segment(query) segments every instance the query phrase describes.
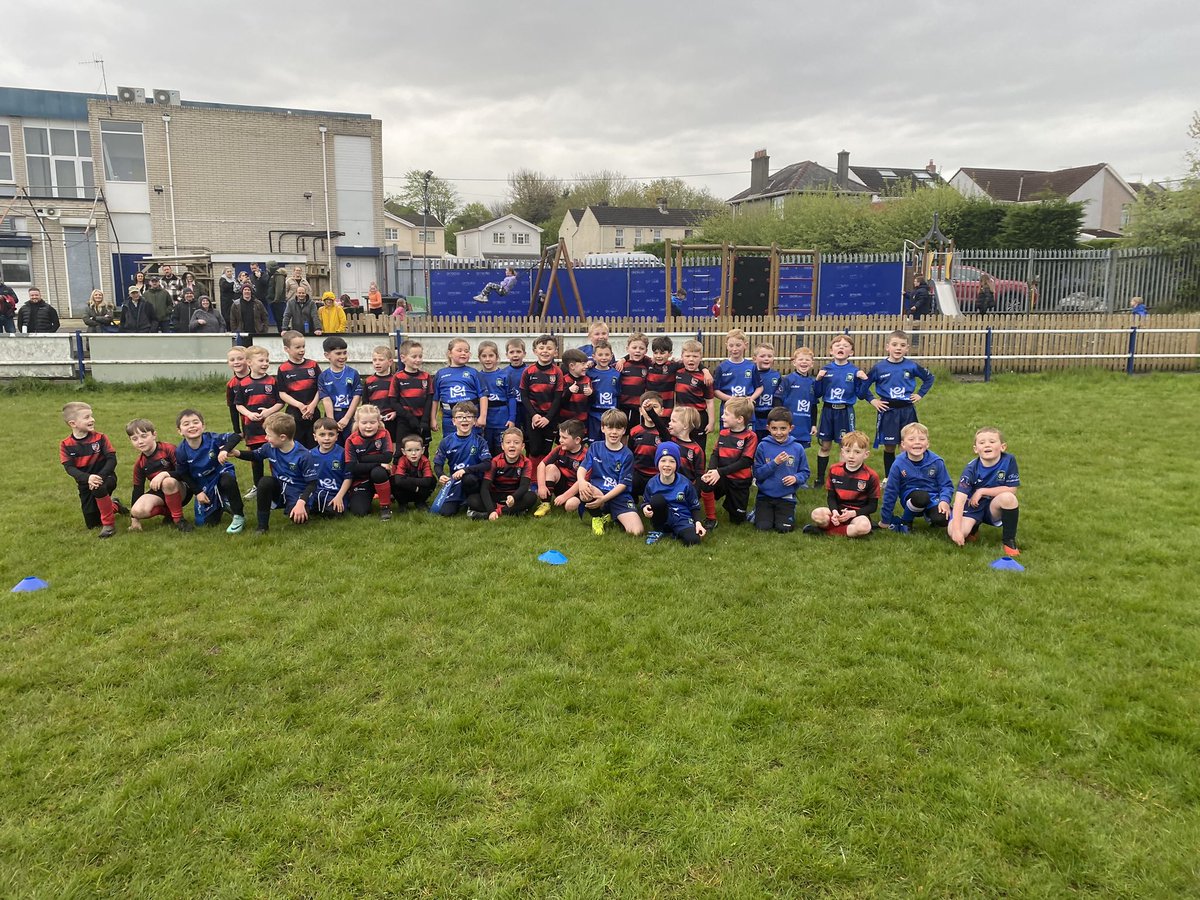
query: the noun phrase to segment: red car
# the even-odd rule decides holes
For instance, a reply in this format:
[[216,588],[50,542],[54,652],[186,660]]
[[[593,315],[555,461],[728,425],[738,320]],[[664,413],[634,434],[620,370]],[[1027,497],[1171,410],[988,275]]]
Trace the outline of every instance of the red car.
[[991,280],[996,300],[995,312],[1017,312],[1029,310],[1029,289],[1026,282],[1000,278],[974,266],[955,264],[952,266],[951,279],[960,308],[964,312],[975,312],[977,299],[982,275],[987,274]]

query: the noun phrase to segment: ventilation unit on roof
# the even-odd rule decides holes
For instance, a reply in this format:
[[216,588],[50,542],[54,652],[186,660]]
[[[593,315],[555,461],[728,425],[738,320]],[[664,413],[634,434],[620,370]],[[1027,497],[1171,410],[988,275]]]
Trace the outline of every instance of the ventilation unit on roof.
[[153,94],[154,102],[160,105],[175,106],[181,106],[180,92],[176,90],[158,89],[154,89]]
[[120,102],[131,103],[144,103],[146,98],[146,93],[144,88],[139,88],[123,86],[118,86],[117,91],[117,97]]

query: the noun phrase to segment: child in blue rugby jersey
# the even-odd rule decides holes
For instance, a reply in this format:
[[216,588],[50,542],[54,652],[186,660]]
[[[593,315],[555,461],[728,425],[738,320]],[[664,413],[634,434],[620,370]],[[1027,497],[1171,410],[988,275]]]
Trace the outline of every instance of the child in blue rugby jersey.
[[[453,432],[444,436],[440,442],[434,457],[432,467],[434,476],[438,478],[439,490],[451,484],[450,491],[440,504],[440,515],[452,516],[465,507],[467,497],[479,492],[481,478],[491,465],[491,455],[484,439],[475,426],[478,414],[477,406],[467,400],[455,405],[452,412]],[[444,465],[447,472],[442,471]]]
[[755,402],[762,391],[755,362],[744,357],[749,344],[744,331],[736,329],[727,332],[726,343],[728,358],[719,363],[713,375],[713,395],[721,401],[719,413],[723,411],[727,402],[736,397],[746,397]]
[[514,425],[525,428],[524,415],[524,409],[520,389],[521,376],[527,367],[526,359],[526,345],[522,338],[515,337],[509,339],[506,343],[506,358],[509,364],[503,370],[509,382],[510,391],[516,402]]
[[686,546],[696,546],[707,532],[700,520],[701,504],[693,483],[679,473],[680,461],[680,447],[671,440],[657,446],[655,454],[656,475],[649,480],[644,491],[642,513],[651,520],[652,530],[647,534],[646,543],[652,546],[669,532]]
[[[909,345],[908,334],[897,329],[890,334],[887,343],[887,357],[875,365],[867,375],[863,393],[878,412],[877,425],[874,447],[884,447],[884,477],[887,478],[895,458],[895,449],[904,426],[918,421],[915,407],[933,387],[934,377],[928,370],[906,357]],[[871,386],[875,388],[876,398],[870,396]]]
[[[911,422],[901,431],[900,444],[902,452],[889,469],[882,501],[881,524],[899,532],[907,532],[918,514],[924,516],[931,526],[946,527],[955,489],[943,459],[929,449],[929,433],[926,426],[918,422]],[[898,501],[903,511],[898,519],[894,515],[895,506]]]
[[353,421],[354,414],[362,401],[363,385],[358,372],[347,364],[348,356],[348,346],[344,338],[334,335],[325,338],[322,344],[323,351],[330,367],[318,375],[318,393],[325,416],[333,418],[339,429],[339,444],[343,442]]
[[1001,527],[1004,553],[1011,558],[1020,555],[1016,537],[1019,514],[1019,505],[1016,492],[1020,485],[1019,471],[1015,458],[1007,452],[1007,446],[999,429],[985,426],[976,432],[974,446],[976,457],[964,469],[957,486],[948,533],[952,541],[959,546],[976,539],[980,524],[984,523]]
[[618,395],[620,372],[614,366],[614,352],[608,340],[600,338],[594,341],[592,358],[594,365],[588,372],[592,382],[593,393],[587,426],[588,437],[591,442],[595,443],[603,440],[601,422],[604,412],[616,408]]
[[[470,345],[465,339],[455,338],[449,342],[447,349],[449,364],[436,372],[433,381],[434,400],[441,406],[441,424],[443,433],[449,435],[456,427],[452,421],[453,410],[458,403],[469,402],[479,411],[475,427],[483,431],[487,424],[488,401],[478,372],[468,365],[470,357]],[[436,416],[433,426],[436,431],[437,421]]]
[[592,529],[595,534],[602,535],[606,524],[615,519],[627,533],[638,535],[644,532],[632,493],[633,455],[623,442],[628,419],[621,410],[609,410],[601,418],[604,442],[590,447],[578,471],[579,496],[581,501],[580,516],[586,511],[592,518]]
[[821,368],[816,375],[817,399],[822,403],[817,433],[819,443],[817,477],[817,483],[824,483],[831,447],[834,442],[840,443],[843,436],[856,430],[854,408],[855,404],[863,395],[863,385],[867,376],[850,360],[854,351],[853,340],[847,335],[837,335],[830,341],[829,352],[832,361]]
[[268,443],[254,448],[228,450],[228,456],[271,463],[271,475],[264,476],[257,484],[257,534],[267,534],[271,509],[283,509],[294,524],[301,525],[308,521],[308,503],[317,486],[317,466],[309,451],[294,441],[296,426],[295,419],[286,412],[277,412],[268,417],[264,423]]
[[485,438],[493,458],[499,454],[501,436],[506,429],[515,425],[515,397],[507,374],[499,368],[499,347],[493,340],[484,340],[479,343],[477,352],[480,365],[479,377],[487,403]]
[[333,418],[323,417],[312,424],[315,447],[310,452],[317,466],[317,488],[313,495],[310,506],[313,511],[325,515],[341,515],[345,510],[345,497],[351,484],[345,479],[345,454],[343,448],[337,444],[339,430]]
[[810,446],[812,438],[816,433],[817,392],[815,374],[816,369],[813,351],[809,347],[801,346],[792,353],[791,361],[794,371],[781,377],[774,391],[773,405],[787,409],[792,417],[794,438],[806,448]]
[[226,459],[224,452],[234,447],[242,439],[239,433],[215,433],[206,431],[203,415],[195,409],[184,409],[176,418],[177,429],[183,439],[176,449],[176,479],[186,485],[193,494],[196,525],[216,526],[220,522],[223,510],[229,510],[233,521],[226,530],[230,535],[240,533],[244,527],[244,507],[234,468]]
[[755,432],[760,441],[768,434],[768,416],[774,405],[775,391],[781,379],[781,374],[775,367],[775,349],[771,344],[763,343],[757,346],[754,356],[755,374],[761,390],[755,400],[754,425]]

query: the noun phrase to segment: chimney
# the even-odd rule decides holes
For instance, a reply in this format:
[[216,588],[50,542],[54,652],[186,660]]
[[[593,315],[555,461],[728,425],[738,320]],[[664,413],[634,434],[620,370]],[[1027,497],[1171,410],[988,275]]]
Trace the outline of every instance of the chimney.
[[932,157],[929,162],[925,168],[927,172],[931,175],[936,176],[937,172],[937,167]]
[[765,149],[759,149],[754,152],[751,162],[751,170],[750,189],[752,193],[758,194],[766,191],[769,178],[769,157]]
[[668,212],[668,197],[657,197],[657,208],[660,213],[665,214]]
[[838,187],[844,189],[848,187],[849,183],[849,151],[843,150],[838,153],[837,174],[837,183]]

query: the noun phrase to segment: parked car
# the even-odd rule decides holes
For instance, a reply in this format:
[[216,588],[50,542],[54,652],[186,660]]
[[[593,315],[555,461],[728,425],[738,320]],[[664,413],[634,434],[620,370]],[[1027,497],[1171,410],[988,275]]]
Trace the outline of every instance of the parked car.
[[976,303],[982,275],[986,274],[991,278],[996,300],[996,312],[1020,312],[1029,309],[1029,288],[1025,282],[1009,279],[1003,279],[974,266],[954,264],[951,271],[951,279],[960,308],[964,313],[972,313],[976,311]]
[[1075,276],[1062,278],[1044,295],[1055,302],[1053,308],[1066,312],[1080,312],[1103,313],[1108,311],[1108,303],[1103,293],[1103,286],[1094,279]]

